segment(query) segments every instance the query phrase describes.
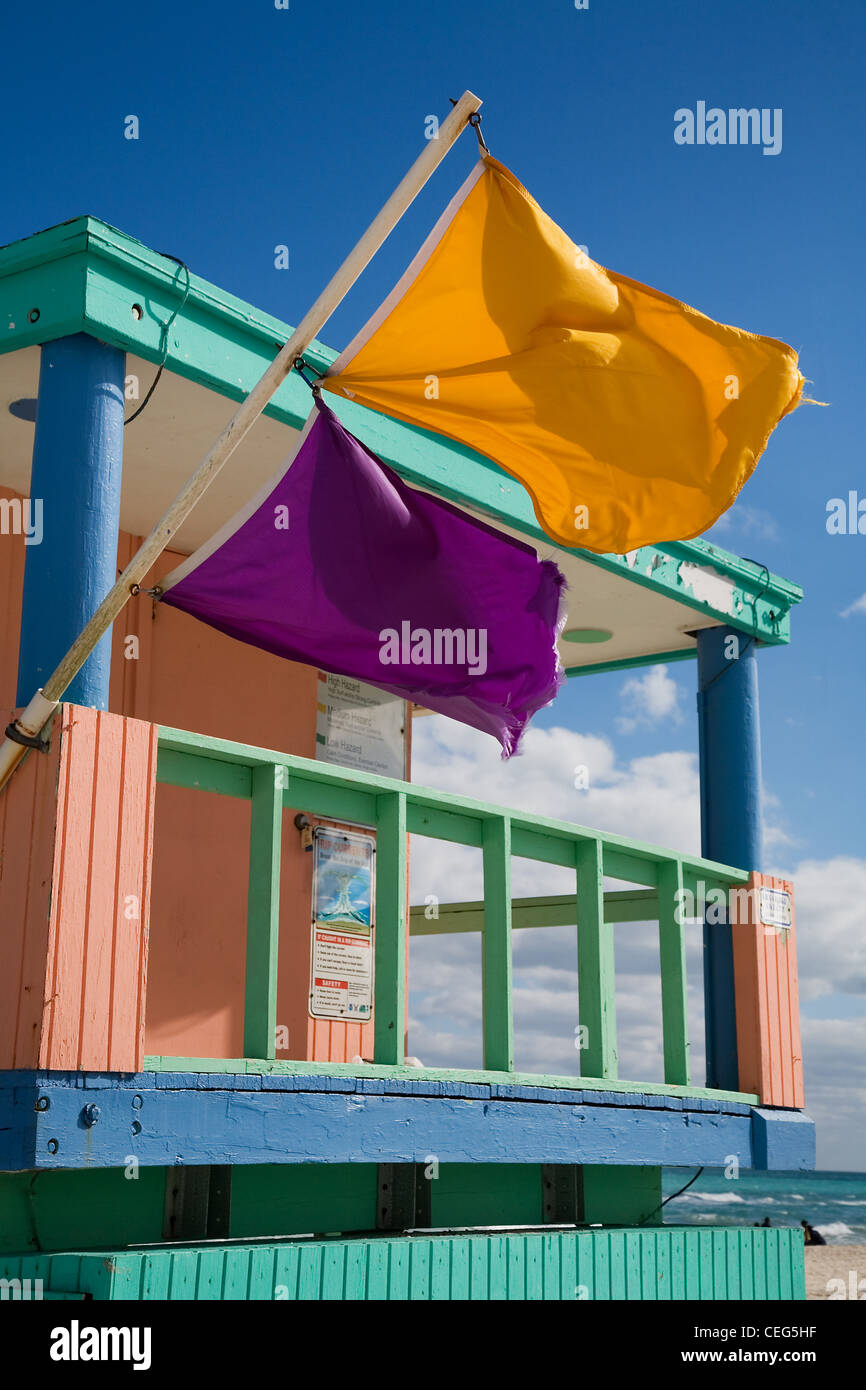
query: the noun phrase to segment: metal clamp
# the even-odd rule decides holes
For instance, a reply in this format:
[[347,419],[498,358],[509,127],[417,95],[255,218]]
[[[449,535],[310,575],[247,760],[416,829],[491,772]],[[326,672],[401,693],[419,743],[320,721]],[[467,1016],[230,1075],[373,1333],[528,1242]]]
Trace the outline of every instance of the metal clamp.
[[45,753],[49,751],[50,741],[39,734],[32,736],[27,735],[18,729],[16,723],[12,722],[5,728],[5,737],[21,746]]

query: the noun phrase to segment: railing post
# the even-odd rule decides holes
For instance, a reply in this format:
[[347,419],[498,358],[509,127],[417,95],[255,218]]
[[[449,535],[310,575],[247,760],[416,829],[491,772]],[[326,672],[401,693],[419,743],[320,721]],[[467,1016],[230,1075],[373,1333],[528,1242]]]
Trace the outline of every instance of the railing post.
[[274,1059],[276,1049],[277,974],[278,956],[281,837],[285,768],[268,764],[253,768],[252,775],[251,825],[250,835],[244,1027],[244,1053],[247,1058]]
[[374,1012],[374,1062],[383,1065],[398,1065],[404,1063],[405,993],[407,911],[406,886],[407,860],[406,796],[404,792],[388,792],[377,795],[376,897]]
[[662,861],[658,867],[658,899],[664,1063],[664,1077],[667,1084],[690,1085],[690,1045],[688,1036],[683,883],[682,863],[678,861]]
[[484,922],[482,936],[483,1053],[485,1070],[510,1072],[514,1069],[512,991],[511,824],[509,817],[484,819],[482,831],[484,902]]
[[603,850],[601,840],[585,840],[576,845],[577,891],[579,1017],[581,1029],[586,1029],[586,1044],[581,1051],[581,1075],[602,1079],[617,1079],[614,951],[612,926],[604,921]]

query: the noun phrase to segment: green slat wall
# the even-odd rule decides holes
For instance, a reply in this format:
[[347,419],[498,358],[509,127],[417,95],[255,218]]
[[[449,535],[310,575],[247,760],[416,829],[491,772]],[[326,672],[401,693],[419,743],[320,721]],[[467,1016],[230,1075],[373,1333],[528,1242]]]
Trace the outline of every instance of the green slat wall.
[[43,1278],[48,1293],[87,1293],[100,1300],[443,1300],[613,1300],[752,1299],[801,1300],[805,1298],[804,1246],[800,1229],[668,1228],[374,1238],[216,1247],[36,1256],[0,1257],[0,1278]]

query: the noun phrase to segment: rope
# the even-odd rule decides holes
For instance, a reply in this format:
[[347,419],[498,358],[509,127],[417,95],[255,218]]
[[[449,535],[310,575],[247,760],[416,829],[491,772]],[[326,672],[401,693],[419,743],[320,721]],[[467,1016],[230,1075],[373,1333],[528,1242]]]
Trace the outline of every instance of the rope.
[[698,1179],[702,1174],[705,1166],[701,1166],[691,1179],[680,1189],[666,1198],[650,1213],[639,1224],[643,1225],[649,1221],[671,1201],[685,1193]]
[[168,332],[180,312],[183,308],[189,295],[191,282],[191,273],[185,262],[169,253],[161,253],[164,257],[174,261],[186,271],[186,285],[181,299],[166,322],[161,325],[161,358],[156,375],[144,399],[131,416],[124,420],[124,429],[141,414],[153,396],[164,369],[168,353]]

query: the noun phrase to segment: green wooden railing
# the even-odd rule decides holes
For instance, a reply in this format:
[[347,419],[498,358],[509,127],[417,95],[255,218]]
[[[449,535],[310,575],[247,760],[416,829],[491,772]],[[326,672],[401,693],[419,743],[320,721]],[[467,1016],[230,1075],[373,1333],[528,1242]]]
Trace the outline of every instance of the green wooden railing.
[[[245,1058],[296,1069],[314,1064],[275,1062],[281,830],[283,808],[295,808],[314,816],[374,827],[377,835],[374,1013],[374,1065],[391,1069],[404,1064],[407,890],[407,832],[482,849],[484,902],[440,904],[438,920],[427,920],[423,908],[411,909],[410,930],[416,935],[472,931],[482,932],[483,1071],[447,1075],[514,1077],[512,985],[512,931],[516,928],[577,924],[578,1016],[587,1041],[581,1052],[581,1078],[556,1078],[557,1084],[658,1091],[687,1089],[689,1094],[752,1098],[693,1087],[690,1074],[684,929],[678,892],[728,888],[749,882],[747,872],[566,822],[514,812],[467,798],[273,751],[160,727],[157,781],[251,801],[244,1042]],[[620,922],[658,920],[665,1085],[619,1081],[617,1068],[613,926]],[[512,855],[575,870],[574,895],[511,900]],[[605,878],[640,885],[636,890],[605,891]]]

